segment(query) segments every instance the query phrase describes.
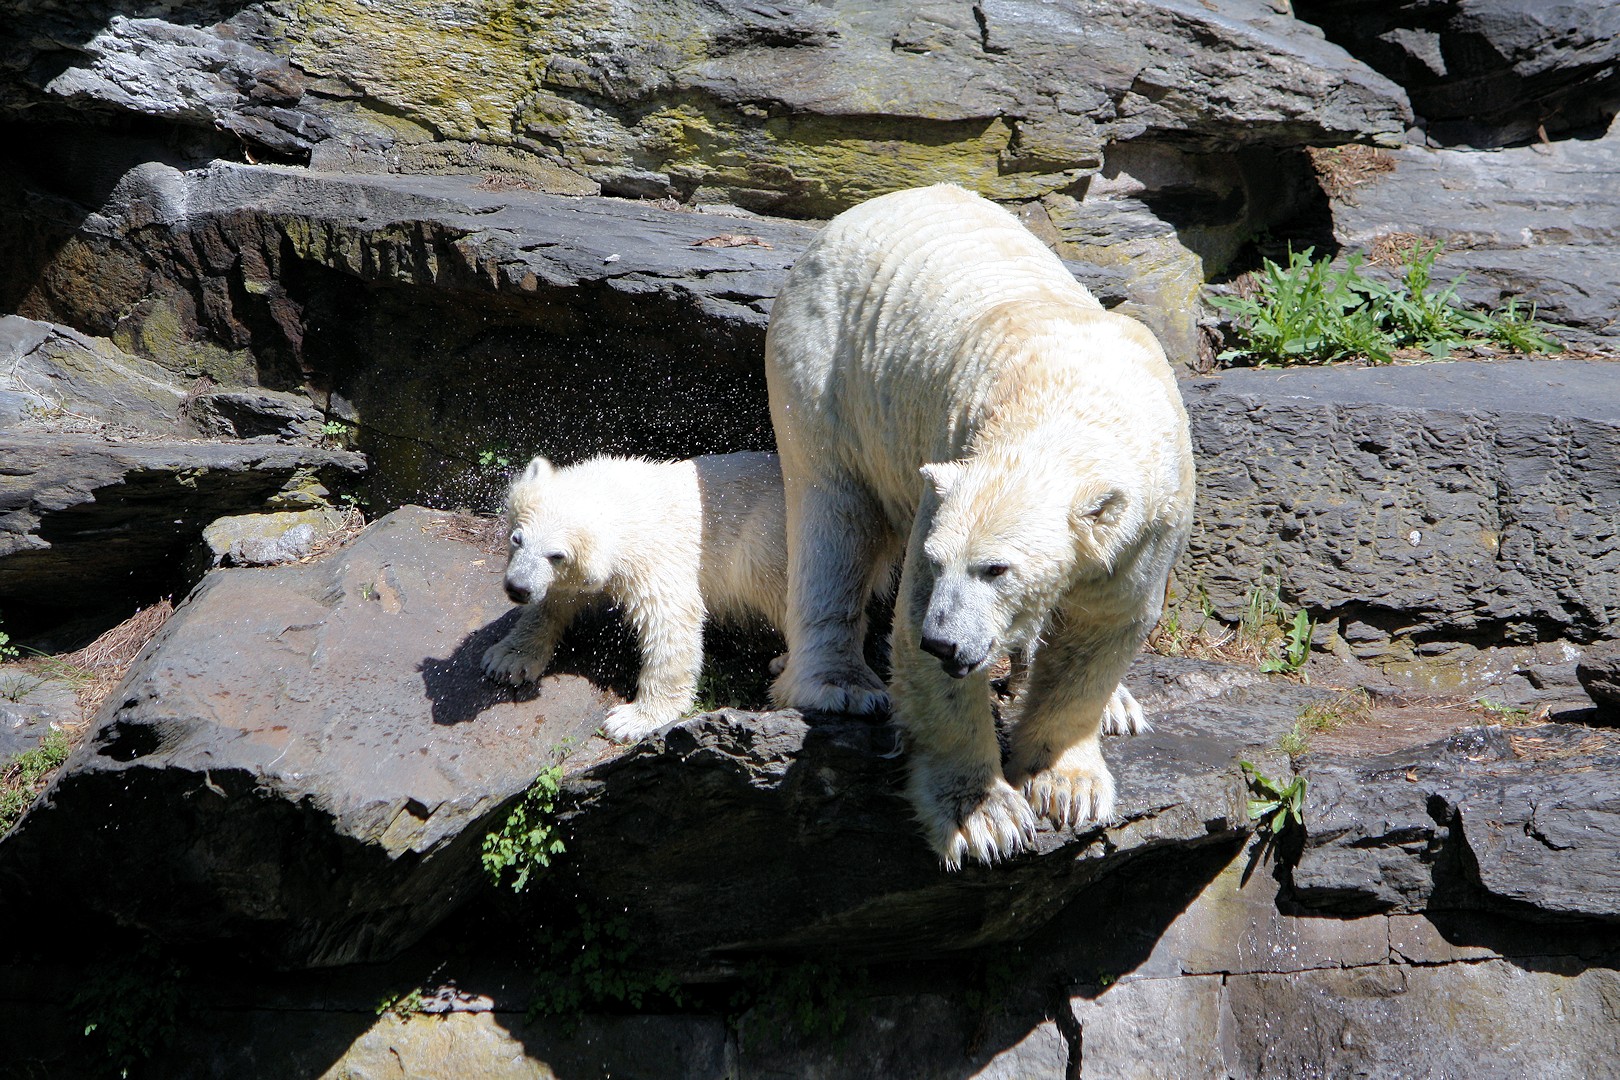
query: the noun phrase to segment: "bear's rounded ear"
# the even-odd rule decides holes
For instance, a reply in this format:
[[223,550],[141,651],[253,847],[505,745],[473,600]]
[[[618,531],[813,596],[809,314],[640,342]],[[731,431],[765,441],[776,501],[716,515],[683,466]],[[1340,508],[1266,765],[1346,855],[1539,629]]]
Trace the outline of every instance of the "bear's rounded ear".
[[920,467],[920,473],[932,486],[937,496],[943,500],[961,476],[964,466],[961,461],[948,462],[926,464]]
[[520,482],[530,482],[543,480],[549,478],[553,471],[553,467],[547,458],[543,456],[536,456],[529,463],[518,478]]
[[1088,484],[1080,487],[1071,506],[1071,521],[1076,524],[1085,524],[1090,527],[1109,527],[1118,522],[1126,510],[1126,497],[1123,491],[1108,485]]

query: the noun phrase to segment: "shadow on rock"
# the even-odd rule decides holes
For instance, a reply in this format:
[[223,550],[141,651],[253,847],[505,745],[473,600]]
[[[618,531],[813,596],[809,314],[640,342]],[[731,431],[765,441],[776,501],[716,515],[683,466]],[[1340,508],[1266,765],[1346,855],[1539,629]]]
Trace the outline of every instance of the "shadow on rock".
[[435,724],[454,725],[472,721],[494,706],[507,703],[547,702],[547,688],[566,675],[584,679],[598,690],[621,701],[629,700],[635,693],[636,654],[630,633],[611,611],[590,611],[581,616],[565,635],[542,681],[514,687],[488,678],[482,673],[482,658],[486,650],[503,638],[516,622],[519,611],[515,608],[464,638],[447,658],[426,657],[418,665]]

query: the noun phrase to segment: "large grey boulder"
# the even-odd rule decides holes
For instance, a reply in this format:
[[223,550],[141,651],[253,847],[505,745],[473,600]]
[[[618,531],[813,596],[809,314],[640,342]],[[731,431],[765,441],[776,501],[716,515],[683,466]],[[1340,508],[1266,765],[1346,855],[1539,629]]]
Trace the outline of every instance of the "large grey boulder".
[[[1613,525],[1620,517],[1620,379],[1610,361],[1514,360],[1406,366],[1234,371],[1184,384],[1200,471],[1197,520],[1186,567],[1187,590],[1201,589],[1222,618],[1236,622],[1255,592],[1276,589],[1290,608],[1304,608],[1338,635],[1337,646],[1361,658],[1399,666],[1420,687],[1453,690],[1468,672],[1459,642],[1505,645],[1604,640],[1620,636],[1620,547]],[[1571,669],[1578,653],[1568,648],[1564,661]]]
[[155,434],[181,434],[185,426],[181,414],[186,392],[173,373],[154,362],[127,354],[106,340],[83,335],[69,328],[12,315],[0,316],[0,431],[39,430],[69,426],[97,426]]
[[1310,782],[1305,845],[1291,876],[1296,899],[1314,909],[1341,913],[1384,912],[1408,913],[1474,907],[1550,919],[1582,918],[1620,923],[1620,799],[1612,780],[1620,762],[1620,732],[1557,724],[1513,729],[1490,727],[1465,730],[1442,741],[1368,759],[1326,754],[1309,758],[1301,769]]
[[1429,137],[1443,143],[1491,146],[1527,141],[1608,123],[1620,105],[1620,11],[1604,0],[1394,0],[1296,0],[1296,14],[1323,27],[1330,38],[1404,88]]

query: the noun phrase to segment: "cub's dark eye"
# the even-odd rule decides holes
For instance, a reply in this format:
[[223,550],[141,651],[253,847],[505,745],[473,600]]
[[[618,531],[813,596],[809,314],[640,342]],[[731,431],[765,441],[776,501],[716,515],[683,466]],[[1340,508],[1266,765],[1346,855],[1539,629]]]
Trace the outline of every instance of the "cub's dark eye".
[[523,546],[523,535],[521,529],[515,529],[510,533],[509,540],[510,546],[515,549]]
[[558,564],[565,560],[565,554],[561,552],[551,552],[545,556],[553,565]]
[[988,579],[993,579],[1002,576],[1007,573],[1010,568],[1008,564],[1002,563],[993,563],[985,566],[982,571],[983,576]]

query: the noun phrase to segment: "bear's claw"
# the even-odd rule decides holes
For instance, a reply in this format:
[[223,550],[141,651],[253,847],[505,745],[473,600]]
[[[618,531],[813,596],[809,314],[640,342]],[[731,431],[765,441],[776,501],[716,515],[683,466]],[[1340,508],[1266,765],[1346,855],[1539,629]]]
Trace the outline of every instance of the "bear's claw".
[[1068,828],[1093,823],[1106,823],[1114,817],[1115,784],[1093,739],[1070,748],[1049,767],[1027,776],[1022,783],[1023,793],[1033,811],[1059,828]]
[[654,709],[637,701],[610,708],[603,725],[603,731],[611,739],[623,742],[632,742],[640,739],[679,719],[678,712]]
[[1104,709],[1101,722],[1101,733],[1108,735],[1139,735],[1152,730],[1140,705],[1128,689],[1121,683],[1116,688]]
[[870,670],[847,673],[846,677],[803,677],[792,671],[792,658],[791,653],[771,688],[771,699],[778,707],[864,715],[889,711],[890,699],[881,681]]
[[509,639],[504,639],[486,650],[482,658],[482,669],[487,678],[514,686],[536,681],[542,676],[549,661],[549,656],[541,657],[527,655],[512,644]]

